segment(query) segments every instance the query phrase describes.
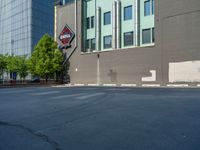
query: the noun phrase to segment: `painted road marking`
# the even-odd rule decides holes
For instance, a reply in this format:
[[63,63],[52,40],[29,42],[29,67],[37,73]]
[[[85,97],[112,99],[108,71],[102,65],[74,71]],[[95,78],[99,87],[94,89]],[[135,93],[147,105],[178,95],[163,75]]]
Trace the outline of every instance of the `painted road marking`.
[[32,95],[38,96],[45,95],[56,94],[61,92],[59,91],[51,91],[47,92],[43,92],[37,93],[32,93]]
[[90,94],[83,96],[78,97],[75,99],[80,99],[81,100],[93,97],[104,95],[106,93],[93,93],[95,94]]
[[64,95],[53,97],[49,99],[60,99],[67,98],[80,96],[88,93],[78,93],[78,94]]

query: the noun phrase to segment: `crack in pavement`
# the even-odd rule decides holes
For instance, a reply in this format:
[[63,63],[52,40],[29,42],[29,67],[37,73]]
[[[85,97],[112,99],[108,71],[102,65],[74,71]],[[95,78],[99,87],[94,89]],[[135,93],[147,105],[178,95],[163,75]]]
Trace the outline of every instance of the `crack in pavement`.
[[39,138],[40,138],[51,145],[53,149],[54,150],[62,150],[59,148],[59,144],[55,141],[51,140],[48,136],[41,133],[37,133],[33,130],[22,125],[9,123],[0,121],[0,126],[4,126],[13,127],[19,128],[23,130],[25,130],[31,134]]

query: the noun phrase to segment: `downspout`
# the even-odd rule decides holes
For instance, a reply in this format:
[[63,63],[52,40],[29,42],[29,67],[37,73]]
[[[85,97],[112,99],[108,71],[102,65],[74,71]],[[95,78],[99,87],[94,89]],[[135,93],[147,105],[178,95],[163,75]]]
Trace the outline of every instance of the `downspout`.
[[101,50],[101,9],[99,6],[96,10],[96,50],[99,51]]
[[135,0],[135,6],[134,4],[135,8],[135,12],[134,15],[135,13],[134,19],[135,17],[134,21],[135,19],[135,26],[134,24],[135,30],[134,28],[135,35],[134,33],[135,38],[134,36],[135,42],[135,46],[140,46],[140,0]]
[[112,7],[112,49],[116,49],[116,17],[117,19],[116,10],[116,1],[114,1]]
[[63,65],[69,60],[77,48],[77,0],[75,0],[75,45],[72,51],[69,55],[70,56],[66,57],[65,62],[64,60]]
[[117,45],[116,43],[117,49],[120,49],[121,47],[121,1],[119,0],[117,0],[116,7],[116,36],[117,36],[116,41]]
[[57,35],[57,6],[55,4],[54,9],[54,40],[56,43]]

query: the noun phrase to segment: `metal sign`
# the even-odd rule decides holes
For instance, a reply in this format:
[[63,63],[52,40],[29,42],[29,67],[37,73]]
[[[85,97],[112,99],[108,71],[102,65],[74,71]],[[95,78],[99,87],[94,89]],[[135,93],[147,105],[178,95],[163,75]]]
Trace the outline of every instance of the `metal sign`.
[[73,39],[75,35],[75,33],[70,29],[68,25],[65,25],[64,29],[62,31],[59,36],[59,40],[61,41],[63,47],[64,46],[69,46]]

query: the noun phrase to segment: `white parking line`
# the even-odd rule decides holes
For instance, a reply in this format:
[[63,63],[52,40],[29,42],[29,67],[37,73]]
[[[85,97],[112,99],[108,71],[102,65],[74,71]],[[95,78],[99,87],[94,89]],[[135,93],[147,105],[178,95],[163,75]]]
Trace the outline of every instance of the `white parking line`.
[[80,99],[81,100],[93,97],[98,96],[104,95],[106,93],[93,93],[95,94],[90,94],[83,96],[78,97],[75,99]]
[[31,94],[37,96],[44,95],[48,95],[53,94],[60,93],[60,91],[50,91],[48,92],[43,92],[37,93],[33,93]]
[[67,95],[63,95],[50,98],[51,99],[60,99],[73,97],[80,96],[88,93],[78,93],[80,94],[75,94]]

